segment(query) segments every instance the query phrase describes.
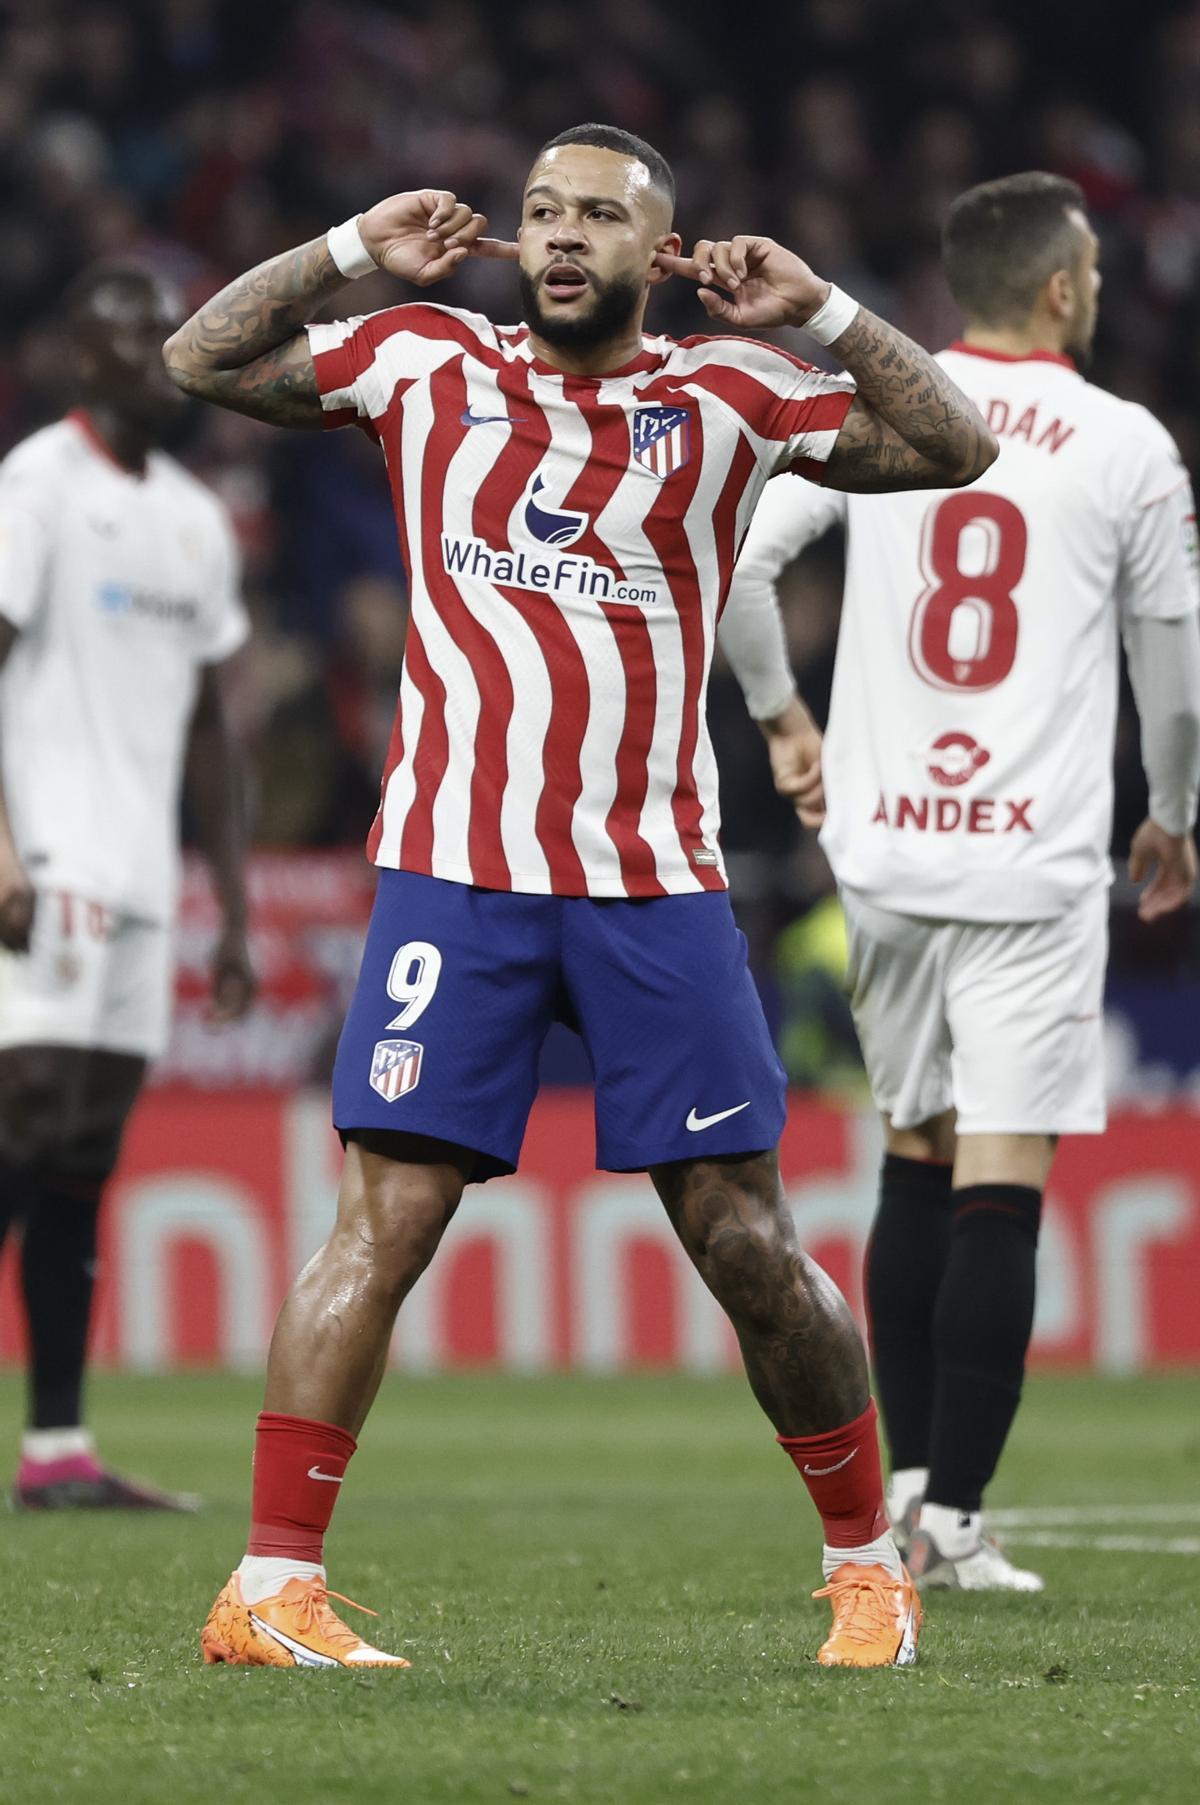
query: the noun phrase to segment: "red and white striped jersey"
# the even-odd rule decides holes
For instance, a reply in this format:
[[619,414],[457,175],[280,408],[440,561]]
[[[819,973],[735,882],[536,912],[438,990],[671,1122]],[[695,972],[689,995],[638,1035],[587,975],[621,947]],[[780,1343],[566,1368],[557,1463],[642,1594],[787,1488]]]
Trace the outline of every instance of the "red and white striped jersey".
[[359,424],[380,442],[387,462],[412,601],[396,721],[368,851],[375,863],[493,889],[573,895],[642,897],[723,888],[716,772],[703,709],[715,630],[743,533],[767,478],[788,467],[815,476],[829,455],[853,396],[853,384],[747,338],[644,339],[639,356],[605,377],[571,377],[534,358],[526,327],[496,327],[481,316],[421,303],[308,330],[328,425]]

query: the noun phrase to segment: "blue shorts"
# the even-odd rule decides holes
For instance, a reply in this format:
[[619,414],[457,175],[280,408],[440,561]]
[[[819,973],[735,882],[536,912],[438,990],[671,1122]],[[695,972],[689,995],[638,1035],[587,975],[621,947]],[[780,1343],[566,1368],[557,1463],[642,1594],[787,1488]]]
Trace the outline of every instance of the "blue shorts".
[[778,1144],[786,1117],[785,1080],[746,961],[746,945],[724,891],[636,900],[539,896],[483,890],[410,872],[381,870],[358,982],[340,1040],[333,1078],[334,1123],[339,1130],[403,1131],[452,1142],[476,1152],[475,1181],[515,1171],[537,1083],[540,1050],[552,1023],[563,1020],[582,1035],[594,1075],[598,1166],[628,1172],[668,1161],[763,1150]]

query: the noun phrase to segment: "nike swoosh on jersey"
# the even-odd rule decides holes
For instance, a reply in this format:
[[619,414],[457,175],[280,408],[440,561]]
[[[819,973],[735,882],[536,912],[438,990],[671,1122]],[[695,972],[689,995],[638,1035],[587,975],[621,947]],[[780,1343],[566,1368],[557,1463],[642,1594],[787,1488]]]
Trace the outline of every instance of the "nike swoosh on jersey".
[[523,423],[523,417],[510,416],[506,414],[491,416],[475,415],[469,406],[460,416],[460,423],[468,427],[494,423]]
[[694,1106],[690,1111],[685,1125],[689,1132],[699,1132],[717,1124],[739,1113],[750,1106],[750,1099],[741,1104],[719,1112],[703,1117],[698,1116]]
[[308,1470],[308,1475],[311,1479],[338,1484],[342,1483],[342,1476],[328,1475],[320,1471],[318,1465],[313,1465]]

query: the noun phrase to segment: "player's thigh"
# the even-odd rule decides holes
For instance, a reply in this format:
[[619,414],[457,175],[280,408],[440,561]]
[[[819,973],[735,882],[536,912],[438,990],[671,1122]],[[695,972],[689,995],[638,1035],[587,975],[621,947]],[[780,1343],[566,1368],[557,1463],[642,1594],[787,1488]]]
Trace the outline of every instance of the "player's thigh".
[[565,984],[595,1071],[598,1164],[608,1170],[637,1170],[675,1160],[726,1156],[776,1147],[786,1116],[786,1082],[747,963],[745,940],[735,925],[727,894],[719,892],[641,900],[568,899],[564,904],[563,957]]
[[947,994],[953,1044],[953,1079],[960,1137],[983,1135],[1048,1137],[1068,1133],[1099,1133],[1105,1125],[1103,1050],[1103,992],[1107,947],[1107,891],[1098,889],[1061,916],[1046,921],[1011,924],[973,924],[962,929],[948,976]]
[[560,980],[558,898],[485,891],[413,873],[382,870],[357,985],[340,1039],[334,1073],[334,1122],[342,1133],[362,1140],[381,1133],[423,1136],[474,1153],[473,1179],[514,1170],[536,1086],[539,1053],[553,1016]]
[[919,1128],[946,1113],[952,1106],[949,1029],[946,1017],[944,990],[948,935],[953,931],[949,926],[881,908],[858,893],[842,889],[849,953],[847,978],[851,1007],[874,1100],[894,1132]]

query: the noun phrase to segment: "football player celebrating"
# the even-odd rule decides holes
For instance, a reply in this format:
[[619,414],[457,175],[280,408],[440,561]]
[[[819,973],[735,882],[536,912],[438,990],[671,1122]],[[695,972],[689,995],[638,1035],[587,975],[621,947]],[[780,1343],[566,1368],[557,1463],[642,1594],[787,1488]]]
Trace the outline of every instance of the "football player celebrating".
[[30,1342],[30,1417],[12,1499],[22,1508],[190,1508],[190,1501],[120,1478],[101,1466],[81,1411],[100,1201],[147,1066],[165,1043],[170,1004],[179,794],[183,764],[225,917],[214,965],[214,1012],[227,1019],[244,1012],[254,991],[245,943],[240,787],[221,701],[220,666],[246,636],[230,525],[217,499],[156,445],[180,403],[161,366],[160,338],[178,314],[151,275],[135,267],[100,266],[80,277],[63,302],[66,335],[77,363],[82,406],[17,446],[0,467],[0,715],[4,751],[0,787],[0,1237],[22,1222],[21,1278]]
[[[286,1300],[276,1328],[256,1445],[249,1553],[216,1602],[202,1636],[206,1659],[283,1665],[395,1663],[337,1619],[325,1588],[322,1537],[384,1367],[397,1308],[432,1256],[467,1184],[515,1170],[544,1037],[556,1016],[579,1027],[596,1070],[598,1162],[609,1170],[648,1170],[685,1249],[736,1328],[752,1386],[821,1512],[833,1630],[819,1657],[828,1664],[905,1665],[915,1657],[918,1605],[887,1529],[863,1347],[840,1295],[798,1247],[776,1160],[785,1087],[729,907],[717,838],[716,785],[703,705],[715,625],[742,532],[767,477],[788,467],[849,486],[967,483],[991,463],[995,443],[975,410],[927,355],[767,239],[703,242],[685,259],[672,226],[673,177],[656,150],[618,129],[593,125],[566,132],[540,152],[524,192],[519,247],[485,239],[483,218],[442,190],[395,195],[312,243],[260,265],[205,305],[166,345],[167,365],[185,391],[285,426],[358,425],[379,443],[389,467],[412,599],[399,709],[369,850],[381,875],[358,987],[341,1037],[333,1112],[347,1148],[335,1227]],[[517,259],[526,323],[514,326],[423,302],[304,329],[342,282],[382,267],[424,288],[474,254]],[[746,327],[797,322],[834,347],[860,388],[744,338],[669,340],[641,330],[650,287],[675,272],[696,280],[708,313]]]
[[[1141,718],[1150,812],[1132,840],[1131,877],[1149,880],[1138,911],[1149,922],[1185,904],[1196,881],[1193,825],[1200,777],[1200,645],[1194,501],[1172,439],[1142,406],[1117,399],[1084,380],[1098,302],[1097,241],[1074,183],[1030,172],[965,192],[950,209],[943,250],[949,284],[967,320],[963,339],[937,359],[988,418],[1002,449],[984,484],[968,492],[850,500],[788,478],[767,491],[738,565],[722,640],[766,729],[778,784],[811,826],[828,810],[821,839],[840,884],[849,928],[852,1001],[874,1097],[885,1118],[886,1154],[865,1271],[876,1373],[892,1463],[889,1511],[919,1584],[1035,1591],[1041,1577],[1015,1567],[982,1532],[981,1505],[1017,1409],[1032,1321],[1041,1204],[1058,1135],[1103,1131],[1102,1008],[1120,630]],[[782,567],[835,520],[848,526],[847,584],[825,747],[794,694],[773,587]]]

